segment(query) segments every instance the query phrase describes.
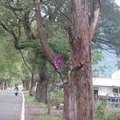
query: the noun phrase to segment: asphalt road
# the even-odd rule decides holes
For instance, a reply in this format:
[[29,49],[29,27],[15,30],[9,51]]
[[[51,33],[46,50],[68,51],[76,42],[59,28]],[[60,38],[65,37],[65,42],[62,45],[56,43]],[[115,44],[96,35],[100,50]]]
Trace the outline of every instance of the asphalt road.
[[5,90],[7,91],[0,91],[0,120],[21,120],[21,116],[22,104],[22,95],[20,91],[18,94],[18,96],[16,96],[14,95],[14,91],[9,91]]

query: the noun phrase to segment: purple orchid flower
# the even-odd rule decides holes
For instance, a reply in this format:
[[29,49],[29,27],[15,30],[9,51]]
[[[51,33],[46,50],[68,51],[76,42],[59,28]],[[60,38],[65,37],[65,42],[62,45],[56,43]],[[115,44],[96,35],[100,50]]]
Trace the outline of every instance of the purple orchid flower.
[[58,56],[55,58],[55,62],[54,60],[56,68],[58,68],[60,66],[59,61],[62,60],[62,56]]

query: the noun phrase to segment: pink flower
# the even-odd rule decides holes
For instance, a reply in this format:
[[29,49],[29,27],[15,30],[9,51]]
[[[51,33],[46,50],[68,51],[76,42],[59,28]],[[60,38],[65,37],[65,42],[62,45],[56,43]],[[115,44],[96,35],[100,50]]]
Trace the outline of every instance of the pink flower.
[[62,56],[58,56],[55,58],[55,62],[54,60],[56,68],[58,68],[60,66],[59,61],[60,60],[62,60]]

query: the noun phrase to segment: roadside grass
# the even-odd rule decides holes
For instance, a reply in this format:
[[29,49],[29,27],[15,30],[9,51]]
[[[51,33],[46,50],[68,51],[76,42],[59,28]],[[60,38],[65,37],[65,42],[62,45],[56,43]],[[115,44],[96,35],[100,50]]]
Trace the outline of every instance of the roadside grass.
[[23,92],[27,92],[24,87],[22,90]]
[[28,102],[32,104],[34,104],[40,108],[47,108],[48,106],[48,105],[43,103],[37,102],[35,101],[35,97],[33,96],[25,96],[25,97],[27,101]]
[[35,99],[35,97],[31,96],[25,96],[26,100],[30,103],[33,103]]
[[38,117],[39,116],[35,117],[35,120],[62,120],[62,119],[52,115],[47,115],[49,114],[45,115],[41,115]]
[[[64,102],[64,97],[63,99],[64,92],[63,94],[63,89],[59,90],[55,88],[55,89],[52,90],[51,95],[50,106],[53,107],[54,105],[58,105],[60,103]],[[41,108],[47,108],[48,106],[48,104],[40,103],[35,101],[35,96],[33,96],[25,95],[26,100],[31,103],[33,103],[40,107]],[[25,93],[27,92],[28,93],[27,91],[23,89],[22,91]]]
[[58,105],[60,103],[64,102],[64,97],[63,99],[64,92],[63,94],[63,89],[59,90],[58,89],[54,89],[51,93],[51,98],[50,102],[51,106]]
[[[59,90],[55,89],[53,91],[52,89],[51,95],[50,106],[53,107],[54,105],[58,105],[58,104],[63,102],[64,98],[63,100],[63,90]],[[45,112],[48,108],[48,104],[46,104],[38,102],[35,101],[35,96],[30,96],[29,97],[28,92],[24,91],[25,95],[25,97],[26,101],[30,104],[32,104],[36,106],[38,107],[36,108],[39,108],[42,113],[45,109]],[[32,118],[34,118],[34,120],[63,120],[58,116],[57,118],[57,115],[53,114],[55,115],[44,114],[40,113],[40,116],[36,115]]]

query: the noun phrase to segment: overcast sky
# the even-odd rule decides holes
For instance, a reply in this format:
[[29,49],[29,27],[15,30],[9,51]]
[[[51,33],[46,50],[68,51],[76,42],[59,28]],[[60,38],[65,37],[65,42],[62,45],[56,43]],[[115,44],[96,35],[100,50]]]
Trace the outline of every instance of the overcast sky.
[[117,3],[120,7],[120,0],[116,0]]

